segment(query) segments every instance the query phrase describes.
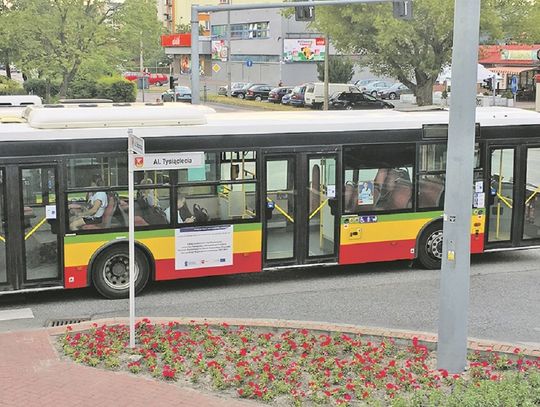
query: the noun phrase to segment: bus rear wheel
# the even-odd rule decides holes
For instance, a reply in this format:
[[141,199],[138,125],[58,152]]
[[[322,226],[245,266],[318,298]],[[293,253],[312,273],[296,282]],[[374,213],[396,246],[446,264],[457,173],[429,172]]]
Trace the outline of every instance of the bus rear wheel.
[[440,269],[442,258],[443,234],[443,228],[441,223],[437,222],[428,226],[423,232],[420,238],[418,246],[418,260],[422,266],[428,269]]
[[[129,266],[128,245],[115,245],[101,253],[95,261],[92,268],[92,281],[97,291],[106,298],[113,299],[127,298],[129,295]],[[138,293],[144,288],[148,281],[150,267],[148,259],[140,249],[135,248],[135,291]]]

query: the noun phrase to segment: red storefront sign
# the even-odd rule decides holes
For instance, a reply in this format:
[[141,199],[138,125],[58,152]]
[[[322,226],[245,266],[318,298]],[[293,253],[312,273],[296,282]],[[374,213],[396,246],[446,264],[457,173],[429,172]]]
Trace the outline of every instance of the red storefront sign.
[[161,35],[161,47],[191,47],[191,33],[185,33],[183,34],[179,34]]

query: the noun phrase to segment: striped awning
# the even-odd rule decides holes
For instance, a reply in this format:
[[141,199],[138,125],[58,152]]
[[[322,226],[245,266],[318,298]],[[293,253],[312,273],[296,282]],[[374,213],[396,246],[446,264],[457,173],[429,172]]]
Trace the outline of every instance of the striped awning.
[[504,66],[500,66],[498,67],[493,67],[487,68],[490,70],[496,73],[501,74],[513,75],[518,74],[525,71],[531,71],[536,69],[538,68],[530,67],[514,67]]

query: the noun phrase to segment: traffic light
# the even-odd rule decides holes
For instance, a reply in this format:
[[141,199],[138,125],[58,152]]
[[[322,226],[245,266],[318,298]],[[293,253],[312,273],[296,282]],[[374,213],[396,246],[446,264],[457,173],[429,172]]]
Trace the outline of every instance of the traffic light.
[[295,20],[298,21],[313,21],[315,17],[315,7],[311,6],[303,6],[299,7],[295,7]]
[[493,88],[493,78],[490,77],[483,80],[484,84],[484,87],[490,90],[494,89]]
[[393,16],[396,18],[406,20],[411,20],[412,18],[412,1],[408,0],[402,0],[400,1],[393,1]]

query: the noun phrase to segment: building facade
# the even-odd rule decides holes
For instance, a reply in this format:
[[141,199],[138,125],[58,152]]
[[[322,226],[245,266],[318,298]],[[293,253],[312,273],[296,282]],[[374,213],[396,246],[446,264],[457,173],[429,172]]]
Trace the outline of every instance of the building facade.
[[518,99],[527,100],[534,100],[536,83],[535,82],[535,75],[540,73],[540,44],[530,45],[515,44],[513,45],[488,45],[480,46],[479,53],[479,63],[494,72],[501,75],[502,79],[499,83],[499,90],[505,90],[511,88],[512,77],[516,76],[519,90],[517,95]]

